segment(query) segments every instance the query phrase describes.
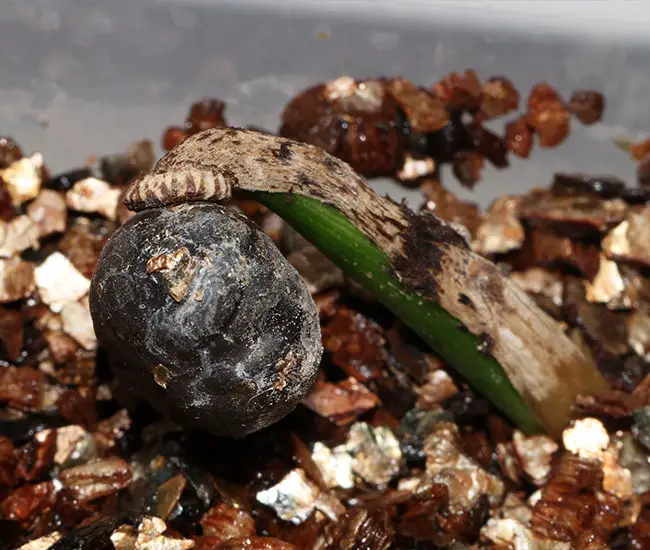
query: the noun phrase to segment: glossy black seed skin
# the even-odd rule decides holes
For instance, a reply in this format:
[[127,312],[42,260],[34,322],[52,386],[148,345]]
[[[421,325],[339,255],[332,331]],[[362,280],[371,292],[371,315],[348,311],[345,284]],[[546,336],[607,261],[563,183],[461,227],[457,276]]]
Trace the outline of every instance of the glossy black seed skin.
[[[91,312],[99,342],[107,351],[118,380],[161,412],[180,424],[220,435],[240,437],[268,426],[289,413],[308,392],[315,379],[322,352],[318,314],[304,282],[269,239],[255,224],[229,208],[203,202],[150,210],[139,213],[114,233],[104,248],[92,280],[90,295]],[[175,265],[160,260],[169,257],[181,258]]]

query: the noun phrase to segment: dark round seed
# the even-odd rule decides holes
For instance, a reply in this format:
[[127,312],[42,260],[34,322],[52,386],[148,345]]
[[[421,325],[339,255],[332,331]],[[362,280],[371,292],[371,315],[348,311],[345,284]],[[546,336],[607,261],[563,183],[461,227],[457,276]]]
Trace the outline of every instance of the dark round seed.
[[159,411],[183,425],[222,435],[239,437],[272,424],[290,412],[306,394],[314,382],[322,352],[318,314],[304,282],[263,232],[245,217],[226,207],[196,202],[171,208],[152,209],[139,213],[114,233],[104,248],[92,280],[90,296],[91,310],[98,339],[109,355],[113,369],[121,383],[151,403]]

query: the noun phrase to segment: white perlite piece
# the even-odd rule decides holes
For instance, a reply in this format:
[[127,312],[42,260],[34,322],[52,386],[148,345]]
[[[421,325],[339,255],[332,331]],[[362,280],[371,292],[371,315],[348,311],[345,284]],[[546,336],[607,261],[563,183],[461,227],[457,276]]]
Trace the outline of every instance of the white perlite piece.
[[6,168],[0,171],[0,177],[6,185],[13,204],[17,207],[38,195],[42,182],[43,157],[40,153],[36,153],[29,157],[25,157],[14,162]]
[[589,302],[607,303],[619,297],[625,290],[625,284],[617,265],[614,261],[608,260],[604,254],[601,253],[599,270],[592,282],[585,280],[586,297]]
[[328,102],[340,101],[356,110],[364,112],[375,112],[380,109],[384,98],[385,92],[384,86],[376,80],[367,80],[358,82],[349,76],[345,75],[326,83],[324,92]]
[[416,475],[411,477],[407,477],[399,479],[397,486],[397,491],[407,491],[415,493],[418,488],[422,483],[422,479]]
[[344,75],[328,82],[325,87],[325,95],[328,101],[335,101],[343,97],[347,97],[356,91],[356,82],[350,75]]
[[297,525],[306,520],[312,513],[316,509],[320,511],[334,521],[340,514],[344,513],[345,509],[338,499],[331,494],[322,492],[316,485],[307,479],[305,472],[301,469],[293,469],[279,483],[269,489],[258,492],[256,496],[257,501],[274,509],[279,518]]
[[603,473],[603,488],[605,491],[615,495],[623,502],[629,500],[634,493],[631,473],[629,469],[620,466],[619,461],[620,450],[616,444],[611,444],[602,455]]
[[168,537],[163,535],[167,527],[165,522],[161,519],[154,516],[142,518],[138,526],[137,534],[132,526],[126,525],[119,527],[110,537],[112,543],[116,550],[184,550],[192,548],[196,545],[193,540]]
[[578,455],[584,459],[594,458],[602,460],[604,451],[609,445],[610,440],[607,431],[601,422],[594,418],[584,418],[575,422],[571,427],[565,430],[562,437],[564,446],[568,451]]
[[64,332],[70,336],[75,340],[85,349],[91,351],[97,348],[97,339],[94,330],[87,297],[79,301],[65,303],[61,311]]
[[66,195],[66,203],[71,209],[82,212],[98,213],[113,221],[116,219],[117,206],[122,190],[113,187],[105,181],[96,178],[90,177],[76,183]]
[[24,261],[18,257],[14,257],[10,259],[0,259],[0,303],[11,302],[28,296],[35,289],[35,271],[33,263]]
[[44,237],[54,233],[61,233],[65,231],[67,218],[67,209],[65,199],[61,193],[48,189],[44,189],[39,194],[36,199],[27,206],[27,214],[30,218],[37,226],[41,237]]
[[315,509],[326,516],[332,521],[336,521],[340,516],[347,511],[341,502],[333,493],[327,492],[321,492],[315,503]]
[[[56,450],[54,458],[54,462],[58,465],[64,465],[68,467],[85,462],[96,456],[96,447],[93,435],[78,425],[69,425],[56,429]],[[46,429],[41,431],[36,434],[35,439],[43,443],[52,431],[51,429]]]
[[505,518],[503,519],[490,519],[487,523],[481,530],[481,537],[490,541],[495,544],[503,545],[514,550],[571,550],[571,544],[549,539],[541,539],[526,526],[513,519]]
[[650,490],[650,463],[647,458],[646,452],[643,447],[639,444],[629,432],[624,432],[622,436],[614,443],[618,450],[618,456],[617,458],[619,467],[624,468],[630,472],[633,491],[634,495],[642,495]]
[[38,227],[26,214],[13,219],[9,222],[0,221],[0,257],[5,258],[9,258],[16,255],[21,252],[30,248],[39,249],[39,244],[40,232]]
[[351,426],[346,444],[335,448],[333,453],[348,452],[352,457],[352,466],[355,473],[369,483],[379,486],[387,484],[399,473],[402,463],[402,455],[399,442],[390,429],[382,426],[373,427],[364,422],[357,422]]
[[403,164],[397,173],[397,178],[402,181],[412,181],[435,172],[436,165],[434,160],[430,157],[422,158],[417,158],[407,153],[405,155]]
[[450,506],[464,510],[470,510],[480,495],[487,495],[492,506],[496,506],[501,501],[505,488],[503,482],[486,471],[477,463],[464,453],[457,425],[450,422],[439,422],[432,428],[431,432],[425,439],[423,448],[426,459],[426,472],[430,481],[434,483],[442,483],[449,488]]
[[515,520],[525,525],[528,525],[532,518],[532,509],[521,499],[512,493],[508,493],[500,507],[492,516],[501,519],[507,518]]
[[490,207],[486,218],[478,228],[476,238],[472,245],[474,251],[487,255],[510,252],[521,247],[525,238],[525,230],[518,217],[519,201],[516,197],[505,196],[496,200]]
[[277,515],[282,519],[299,525],[310,516],[315,506],[315,502],[320,492],[316,485],[310,482],[302,469],[295,469],[290,472],[277,484],[269,489],[258,492],[256,496],[257,501],[274,509]]
[[49,534],[39,538],[31,541],[17,548],[17,550],[46,550],[55,544],[58,540],[62,538],[62,533],[56,531]]
[[538,489],[538,490],[532,493],[527,500],[527,503],[529,507],[534,508],[539,501],[541,500],[542,494],[542,489]]
[[66,390],[63,386],[59,385],[46,384],[43,389],[43,393],[40,408],[40,410],[50,410],[55,409],[57,402]]
[[43,301],[56,313],[60,313],[67,302],[73,302],[87,294],[91,282],[83,276],[65,256],[59,252],[53,252],[35,271],[36,285]]
[[515,430],[513,440],[514,447],[521,460],[522,468],[537,487],[543,485],[551,471],[551,464],[552,456],[560,447],[548,436],[540,435],[526,437],[520,430]]
[[602,243],[603,250],[606,252],[608,256],[617,258],[626,257],[631,254],[631,249],[629,241],[627,239],[627,234],[630,224],[628,220],[624,220],[610,231],[603,240]]
[[650,207],[646,206],[640,210],[633,209],[628,212],[624,221],[610,231],[608,235],[603,239],[602,244],[603,251],[611,258],[621,259],[634,261],[646,265],[650,265],[650,247],[649,243],[650,229]]
[[440,368],[432,371],[430,370],[426,375],[424,384],[420,386],[415,386],[414,390],[417,395],[417,406],[422,409],[429,409],[450,398],[458,392],[458,388],[449,375],[444,369]]
[[351,456],[343,449],[336,448],[333,452],[329,447],[319,442],[315,442],[312,454],[312,458],[317,466],[328,488],[340,487],[346,489],[354,488],[353,460]]

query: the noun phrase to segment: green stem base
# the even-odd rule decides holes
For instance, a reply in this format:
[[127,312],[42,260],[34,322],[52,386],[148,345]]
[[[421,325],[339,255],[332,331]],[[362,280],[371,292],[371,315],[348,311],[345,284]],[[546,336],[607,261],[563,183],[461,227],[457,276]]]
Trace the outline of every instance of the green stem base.
[[516,424],[525,433],[539,433],[544,431],[539,420],[511,383],[500,364],[493,357],[480,353],[477,338],[463,327],[461,322],[436,303],[408,290],[391,276],[388,269],[390,261],[386,253],[380,250],[341,213],[317,200],[302,196],[279,193],[253,192],[252,196],[284,219],[297,231],[316,246],[347,274],[376,295],[377,299],[425,340],[447,363],[464,377],[470,384]]

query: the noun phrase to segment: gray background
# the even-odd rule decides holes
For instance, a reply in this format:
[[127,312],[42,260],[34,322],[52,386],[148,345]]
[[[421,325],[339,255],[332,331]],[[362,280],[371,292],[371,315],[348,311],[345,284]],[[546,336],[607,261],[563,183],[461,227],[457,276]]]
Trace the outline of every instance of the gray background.
[[[499,193],[519,193],[534,185],[545,185],[556,170],[614,174],[633,182],[634,164],[611,144],[614,136],[641,137],[650,127],[650,5],[642,1],[580,0],[476,1],[472,0],[391,2],[383,0],[220,1],[198,0],[0,0],[0,133],[14,136],[27,151],[42,150],[50,167],[56,171],[82,164],[87,156],[123,150],[130,142],[147,136],[157,143],[165,126],[182,122],[191,101],[211,95],[228,101],[227,118],[234,125],[252,124],[276,130],[283,105],[303,87],[347,73],[356,76],[401,75],[427,85],[451,71],[475,67],[483,78],[501,74],[511,78],[524,96],[535,82],[546,80],[566,96],[576,87],[595,88],[605,92],[608,102],[604,123],[586,129],[575,122],[571,138],[557,150],[534,150],[530,161],[512,161],[512,167],[504,172],[488,169],[476,191],[459,190],[460,194],[484,204]],[[418,196],[381,182],[374,184],[399,196]],[[503,120],[493,125],[500,130]]]

